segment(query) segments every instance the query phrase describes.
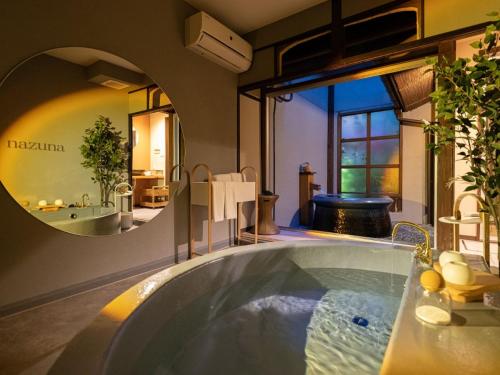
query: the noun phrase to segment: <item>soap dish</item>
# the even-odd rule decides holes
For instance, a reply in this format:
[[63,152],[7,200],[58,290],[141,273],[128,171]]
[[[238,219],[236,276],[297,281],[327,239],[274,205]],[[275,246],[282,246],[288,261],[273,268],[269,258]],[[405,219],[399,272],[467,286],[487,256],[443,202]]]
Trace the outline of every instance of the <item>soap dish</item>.
[[449,293],[446,289],[428,290],[421,286],[418,286],[416,290],[417,296],[416,294],[417,299],[416,303],[415,312],[416,317],[421,321],[435,325],[448,325],[451,321],[451,301]]
[[451,316],[450,312],[443,309],[439,307],[432,305],[421,305],[416,308],[415,313],[417,317],[424,322],[436,325],[448,325],[451,321]]

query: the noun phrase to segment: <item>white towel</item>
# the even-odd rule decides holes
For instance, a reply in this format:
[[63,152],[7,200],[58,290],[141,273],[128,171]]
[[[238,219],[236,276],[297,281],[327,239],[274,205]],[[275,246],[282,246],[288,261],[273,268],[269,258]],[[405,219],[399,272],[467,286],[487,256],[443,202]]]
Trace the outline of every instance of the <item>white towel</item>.
[[225,198],[226,182],[222,181],[212,181],[212,205],[213,221],[218,222],[223,221],[225,216]]
[[236,195],[235,197],[237,202],[241,202],[254,201],[255,199],[255,182],[235,182],[235,187]]
[[225,182],[225,219],[235,219],[237,216],[237,201],[236,197],[237,191],[237,186],[241,183],[236,182],[228,181],[230,182]]
[[231,181],[236,182],[241,182],[243,181],[242,176],[242,174],[240,173],[230,173],[231,179]]
[[214,175],[212,185],[213,219],[216,223],[228,219],[237,219],[237,203],[240,202],[250,201],[255,199],[255,195],[254,191],[255,187],[255,182],[242,182],[242,175],[239,173],[232,173],[228,174],[224,174]]
[[231,174],[216,174],[218,175],[213,175],[213,181],[231,181]]

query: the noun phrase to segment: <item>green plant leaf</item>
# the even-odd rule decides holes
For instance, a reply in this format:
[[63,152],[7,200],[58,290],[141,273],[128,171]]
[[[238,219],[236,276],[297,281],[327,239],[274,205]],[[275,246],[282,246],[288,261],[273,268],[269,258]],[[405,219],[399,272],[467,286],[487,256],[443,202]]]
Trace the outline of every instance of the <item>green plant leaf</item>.
[[479,41],[474,41],[474,42],[470,44],[470,46],[476,49],[478,49],[482,47],[482,43]]

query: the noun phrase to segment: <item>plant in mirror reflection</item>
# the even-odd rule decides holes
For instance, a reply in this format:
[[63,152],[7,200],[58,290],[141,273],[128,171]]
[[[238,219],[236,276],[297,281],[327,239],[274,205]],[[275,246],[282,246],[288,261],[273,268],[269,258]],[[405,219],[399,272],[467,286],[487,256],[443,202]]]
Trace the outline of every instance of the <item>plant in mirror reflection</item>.
[[500,45],[500,18],[498,12],[488,14],[496,19],[487,27],[483,38],[471,44],[474,51],[472,59],[459,58],[454,61],[447,61],[444,57],[438,61],[434,58],[428,61],[433,67],[437,80],[437,88],[430,96],[435,105],[437,118],[436,122],[425,122],[424,131],[435,135],[435,141],[427,146],[437,153],[445,147],[455,144],[458,149],[458,154],[468,165],[469,169],[464,175],[454,178],[467,183],[466,191],[480,190],[485,197],[490,215],[494,218],[498,234],[500,227],[500,61],[498,57]]
[[91,169],[94,175],[91,179],[94,183],[98,183],[100,188],[100,196],[101,206],[108,207],[110,203],[113,204],[110,200],[110,195],[117,184],[125,180],[125,174],[127,170],[127,162],[128,156],[126,148],[124,145],[125,138],[121,136],[121,131],[117,131],[112,125],[110,119],[101,115],[95,122],[94,126],[85,130],[83,138],[83,143],[80,147],[81,154],[84,160],[81,164],[87,169]]

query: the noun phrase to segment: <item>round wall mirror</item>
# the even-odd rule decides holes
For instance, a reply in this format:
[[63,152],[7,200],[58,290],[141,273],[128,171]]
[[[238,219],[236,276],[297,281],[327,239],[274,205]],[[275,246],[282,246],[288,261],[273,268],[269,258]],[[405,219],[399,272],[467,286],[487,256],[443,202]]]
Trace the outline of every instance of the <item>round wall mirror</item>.
[[38,55],[19,65],[0,85],[0,106],[2,113],[0,120],[0,180],[12,197],[30,214],[54,228],[79,235],[110,235],[132,230],[153,219],[172,199],[179,168],[174,167],[184,162],[184,144],[180,121],[168,96],[138,67],[115,55],[95,49],[73,47],[54,49]]

